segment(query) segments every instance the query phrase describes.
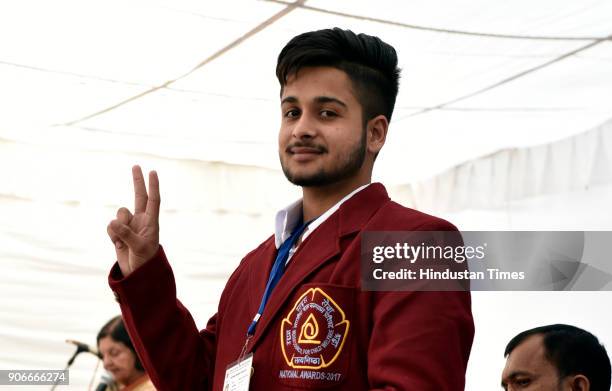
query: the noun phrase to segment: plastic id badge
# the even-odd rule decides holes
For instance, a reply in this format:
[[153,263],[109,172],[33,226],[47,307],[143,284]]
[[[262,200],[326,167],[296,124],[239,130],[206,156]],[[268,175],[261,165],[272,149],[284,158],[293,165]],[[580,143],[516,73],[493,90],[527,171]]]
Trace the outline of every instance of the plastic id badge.
[[223,388],[223,391],[248,391],[252,369],[253,354],[251,352],[241,360],[239,360],[229,365],[226,370]]

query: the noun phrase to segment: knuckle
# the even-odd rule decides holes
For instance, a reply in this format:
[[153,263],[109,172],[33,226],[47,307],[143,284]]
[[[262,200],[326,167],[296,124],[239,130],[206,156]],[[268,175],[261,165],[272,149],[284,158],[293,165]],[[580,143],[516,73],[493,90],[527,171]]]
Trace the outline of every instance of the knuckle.
[[118,227],[119,231],[120,234],[125,237],[125,236],[129,236],[130,232],[130,229],[126,226],[122,224]]

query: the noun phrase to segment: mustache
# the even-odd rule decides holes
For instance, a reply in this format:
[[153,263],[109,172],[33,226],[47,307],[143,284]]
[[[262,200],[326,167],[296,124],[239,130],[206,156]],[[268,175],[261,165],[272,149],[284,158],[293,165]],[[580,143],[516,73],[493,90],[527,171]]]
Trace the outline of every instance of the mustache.
[[307,148],[316,150],[319,153],[324,153],[328,152],[327,148],[321,145],[310,142],[298,141],[297,142],[290,144],[286,147],[285,152],[290,153],[291,153],[293,148]]

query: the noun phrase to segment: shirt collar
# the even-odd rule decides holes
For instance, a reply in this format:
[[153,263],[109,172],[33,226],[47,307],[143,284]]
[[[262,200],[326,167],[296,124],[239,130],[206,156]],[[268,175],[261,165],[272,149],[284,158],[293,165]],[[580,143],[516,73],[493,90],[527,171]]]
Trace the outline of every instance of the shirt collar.
[[[302,212],[302,199],[299,199],[276,213],[275,222],[275,245],[278,249],[282,243],[288,238],[300,219]],[[321,215],[311,222],[302,236],[302,241],[304,239],[330,216],[339,209],[341,205],[355,194],[369,186],[371,184],[366,184],[354,190]]]

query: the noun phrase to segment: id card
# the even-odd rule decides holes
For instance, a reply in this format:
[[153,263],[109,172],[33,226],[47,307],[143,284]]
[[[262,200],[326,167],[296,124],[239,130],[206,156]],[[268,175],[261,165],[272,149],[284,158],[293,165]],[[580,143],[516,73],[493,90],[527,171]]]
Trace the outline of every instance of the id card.
[[251,352],[241,360],[239,360],[229,365],[226,370],[223,388],[223,391],[248,391],[252,369],[253,354]]

